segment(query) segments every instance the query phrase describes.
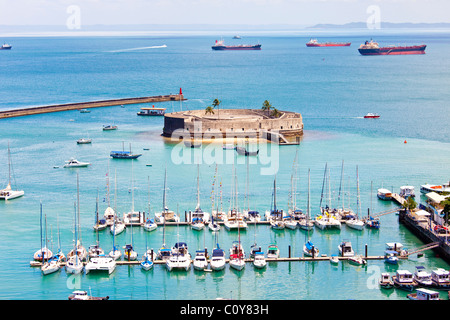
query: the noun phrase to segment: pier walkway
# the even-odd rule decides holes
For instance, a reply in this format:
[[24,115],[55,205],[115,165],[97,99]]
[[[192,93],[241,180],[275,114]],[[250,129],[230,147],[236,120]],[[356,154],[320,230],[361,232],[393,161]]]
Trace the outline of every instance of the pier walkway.
[[164,95],[143,97],[128,98],[96,101],[64,104],[45,106],[25,108],[2,111],[0,111],[0,119],[46,113],[65,111],[72,110],[93,108],[113,106],[130,104],[151,103],[171,101],[175,101],[186,100],[182,94],[172,94],[168,95]]

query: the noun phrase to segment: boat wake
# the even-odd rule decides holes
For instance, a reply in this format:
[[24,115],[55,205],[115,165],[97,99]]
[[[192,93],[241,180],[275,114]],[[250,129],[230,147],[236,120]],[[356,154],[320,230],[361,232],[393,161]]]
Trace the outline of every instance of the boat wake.
[[162,46],[157,46],[141,47],[133,48],[123,49],[107,51],[108,52],[121,52],[132,51],[139,50],[154,49],[165,48],[168,46],[164,45],[160,45]]

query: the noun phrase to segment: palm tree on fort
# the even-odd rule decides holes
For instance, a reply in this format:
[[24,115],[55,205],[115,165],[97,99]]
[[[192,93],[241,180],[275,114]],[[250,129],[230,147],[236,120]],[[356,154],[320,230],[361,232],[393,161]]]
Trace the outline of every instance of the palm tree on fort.
[[267,111],[269,117],[270,113],[270,109],[272,109],[272,105],[271,105],[270,101],[266,100],[263,102],[262,109],[263,111]]
[[276,108],[271,108],[273,109],[271,115],[272,117],[277,118],[281,116],[281,112]]
[[209,113],[210,114],[214,114],[214,107],[210,106],[207,106],[205,109],[205,115]]
[[220,110],[219,106],[221,102],[221,101],[216,98],[217,99],[214,99],[212,104],[213,108],[217,107],[218,109],[218,119],[220,115]]

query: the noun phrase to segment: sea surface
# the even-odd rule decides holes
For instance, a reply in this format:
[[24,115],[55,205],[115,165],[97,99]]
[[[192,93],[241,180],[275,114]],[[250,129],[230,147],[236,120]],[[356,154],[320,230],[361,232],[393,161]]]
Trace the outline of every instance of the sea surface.
[[[96,242],[98,236],[93,230],[97,197],[100,216],[110,203],[121,215],[133,208],[152,214],[162,209],[164,173],[167,169],[167,205],[184,219],[185,212],[195,208],[197,201],[197,168],[200,173],[200,204],[206,212],[217,206],[229,209],[235,175],[238,182],[238,207],[257,210],[263,214],[273,206],[273,185],[276,177],[277,207],[286,210],[291,202],[291,177],[295,171],[296,201],[299,208],[307,210],[308,174],[310,169],[310,214],[319,214],[320,203],[329,201],[326,191],[330,188],[332,205],[344,204],[360,214],[377,213],[398,208],[395,203],[377,200],[376,189],[383,187],[398,193],[401,185],[415,186],[418,203],[425,200],[418,190],[423,183],[442,184],[450,179],[450,105],[450,59],[450,34],[446,32],[378,32],[374,40],[382,44],[427,44],[426,55],[386,56],[361,56],[356,48],[371,36],[358,32],[321,34],[319,41],[351,41],[351,47],[308,48],[304,45],[314,35],[289,33],[241,34],[243,40],[233,40],[232,35],[210,34],[181,34],[139,36],[17,37],[0,39],[14,46],[11,51],[0,51],[0,110],[65,103],[177,93],[181,89],[187,101],[154,104],[170,111],[205,109],[216,97],[221,101],[220,108],[261,108],[265,99],[278,109],[301,112],[305,131],[299,146],[251,146],[265,151],[247,166],[243,158],[223,149],[221,144],[193,151],[161,138],[163,117],[137,117],[138,110],[146,105],[129,105],[91,109],[90,113],[69,111],[0,120],[0,182],[2,187],[8,183],[8,143],[11,149],[13,185],[25,191],[25,197],[0,203],[0,299],[34,300],[65,299],[77,288],[115,300],[136,299],[167,300],[207,300],[221,298],[260,300],[365,300],[406,299],[406,292],[398,290],[381,290],[376,283],[381,272],[395,273],[397,269],[413,270],[420,264],[430,270],[440,267],[449,269],[449,265],[429,250],[422,257],[412,256],[395,267],[377,259],[361,268],[341,261],[337,267],[327,262],[270,262],[264,270],[256,270],[249,262],[241,273],[226,267],[223,272],[168,272],[163,264],[143,272],[139,266],[118,266],[111,276],[93,274],[72,276],[63,271],[46,276],[29,264],[41,243],[40,202],[46,219],[48,244],[54,251],[60,246],[65,254],[73,248],[74,205],[77,200],[77,175],[79,184],[82,244],[86,247]],[[206,246],[210,252],[217,242],[227,253],[233,241],[241,239],[246,253],[255,241],[266,251],[269,244],[277,243],[282,257],[302,255],[303,244],[310,238],[323,255],[338,254],[339,242],[349,240],[358,254],[382,255],[387,242],[399,242],[411,250],[424,244],[398,222],[398,217],[393,213],[381,217],[381,230],[354,231],[343,225],[340,231],[323,231],[316,229],[309,234],[301,230],[272,231],[267,225],[251,226],[241,233],[222,230],[216,236],[208,230],[197,232],[185,226],[167,226],[163,240],[163,227],[149,233],[140,228],[129,228],[115,239],[120,246],[133,242],[140,258],[147,247],[157,251],[164,240],[170,247],[178,241],[187,241],[191,254]],[[223,36],[225,43],[262,43],[262,51],[232,52],[215,52],[210,47]],[[133,162],[109,159],[110,150],[130,149],[143,155]],[[88,168],[66,169],[62,165],[71,157],[92,163]],[[99,232],[100,246],[109,253],[113,240],[109,230]],[[76,140],[82,137],[92,138],[91,145],[77,145]],[[117,124],[117,131],[101,131],[104,124]],[[367,112],[380,113],[380,119],[363,119]],[[329,169],[330,182],[323,186],[325,166]],[[441,297],[447,300],[447,292],[441,290]]]

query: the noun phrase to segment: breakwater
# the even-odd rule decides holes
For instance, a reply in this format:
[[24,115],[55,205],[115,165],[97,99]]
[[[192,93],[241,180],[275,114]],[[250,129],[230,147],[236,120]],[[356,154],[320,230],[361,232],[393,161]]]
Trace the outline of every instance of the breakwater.
[[0,111],[0,119],[5,118],[17,117],[37,114],[48,113],[72,110],[95,108],[130,104],[153,103],[160,102],[175,101],[186,100],[182,94],[171,94],[169,95],[162,95],[156,96],[140,97],[117,99],[74,103],[35,107],[15,109],[12,110]]

